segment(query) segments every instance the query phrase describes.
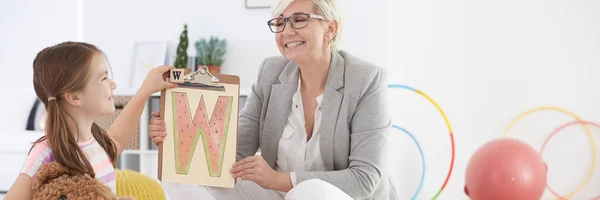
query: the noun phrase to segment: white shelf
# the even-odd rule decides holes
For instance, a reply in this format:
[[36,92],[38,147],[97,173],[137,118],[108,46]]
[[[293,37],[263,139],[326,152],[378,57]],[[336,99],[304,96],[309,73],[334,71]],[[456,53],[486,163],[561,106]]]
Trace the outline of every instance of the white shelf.
[[142,150],[137,150],[127,149],[123,151],[121,155],[137,154],[143,153],[142,152]]
[[127,149],[122,152],[123,155],[138,154],[145,154],[156,155],[158,154],[158,150],[139,150]]
[[[0,191],[8,191],[19,175],[33,142],[45,134],[40,131],[10,130],[0,131],[0,137],[3,137],[0,141],[0,160],[4,161],[0,167]],[[0,194],[0,199],[2,199],[2,194]]]
[[[144,107],[144,109],[140,118],[140,132],[139,145],[140,149],[125,149],[122,153],[119,158],[119,164],[117,167],[121,169],[127,169],[140,172],[141,173],[151,177],[157,179],[158,162],[157,151],[149,148],[150,143],[150,139],[148,136],[148,128],[150,112],[149,103],[150,98]],[[136,90],[125,88],[119,90],[115,90],[114,95],[131,95],[135,94]]]
[[158,150],[148,150],[150,151],[146,151],[143,153],[153,155],[158,155]]

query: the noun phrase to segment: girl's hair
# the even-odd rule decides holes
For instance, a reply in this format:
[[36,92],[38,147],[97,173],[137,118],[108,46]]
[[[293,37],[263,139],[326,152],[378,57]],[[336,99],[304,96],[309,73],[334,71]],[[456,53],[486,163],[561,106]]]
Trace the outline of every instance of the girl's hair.
[[[38,53],[33,63],[34,87],[37,97],[45,104],[46,110],[46,121],[45,130],[46,134],[34,142],[34,146],[47,139],[55,160],[64,166],[80,173],[85,173],[95,177],[93,168],[83,151],[78,145],[75,131],[68,127],[76,127],[76,122],[72,116],[62,107],[65,93],[74,93],[83,90],[87,82],[90,75],[91,61],[94,56],[104,56],[103,52],[93,45],[80,42],[64,42],[54,46],[48,47]],[[104,149],[112,161],[113,165],[115,164],[117,151],[114,143],[103,129],[94,122],[91,129],[93,136]],[[47,100],[51,97],[56,98],[53,100]]]

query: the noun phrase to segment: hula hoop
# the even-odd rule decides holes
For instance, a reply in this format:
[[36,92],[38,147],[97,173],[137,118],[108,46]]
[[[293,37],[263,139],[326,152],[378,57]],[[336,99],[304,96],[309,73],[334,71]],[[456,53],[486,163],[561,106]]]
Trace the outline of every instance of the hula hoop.
[[414,136],[410,132],[403,128],[395,125],[392,125],[392,127],[397,129],[405,133],[414,141],[417,146],[419,150],[422,162],[422,172],[418,188],[417,189],[411,198],[411,200],[415,200],[418,195],[421,189],[423,184],[426,171],[426,168],[424,154],[420,144]]
[[[600,128],[600,125],[596,123],[588,121],[577,121],[577,120],[563,125],[553,131],[546,139],[542,146],[540,151],[540,155],[542,155],[545,148],[550,139],[554,137],[558,132],[567,127],[576,124],[584,124],[591,125],[595,127]],[[551,189],[549,185],[546,185],[546,188],[553,194],[557,197],[561,199],[568,199],[564,197],[563,197],[552,189]],[[592,200],[595,200],[600,199],[600,194],[599,196],[592,198]],[[593,155],[595,158],[597,155],[595,151],[594,150]],[[595,145],[595,143],[593,140],[592,143],[593,141]]]
[[[562,108],[551,106],[543,106],[541,107],[533,108],[521,114],[511,122],[504,132],[504,137],[506,137],[510,128],[515,125],[517,121],[534,112],[546,110],[553,110],[561,112],[570,116],[574,118],[578,121],[582,121],[582,119],[578,116],[572,112]],[[584,181],[573,191],[566,195],[566,198],[570,198],[582,189],[586,185],[593,174],[596,162],[596,158],[594,155],[592,158],[592,165],[588,174]],[[588,126],[584,124],[583,126],[588,134],[589,139],[592,146],[592,151],[596,153],[596,148],[593,136],[591,131]]]
[[440,189],[432,199],[433,200],[437,199],[442,192],[445,188],[451,176],[453,169],[455,157],[455,146],[453,132],[451,126],[447,117],[441,108],[433,99],[423,92],[414,88],[407,86],[395,84],[391,84],[387,86],[389,87],[387,88],[393,88],[404,89],[416,92],[425,98],[436,107],[439,112],[442,116],[443,117],[448,129],[450,137],[452,150],[452,154],[450,166],[445,180],[441,188]]

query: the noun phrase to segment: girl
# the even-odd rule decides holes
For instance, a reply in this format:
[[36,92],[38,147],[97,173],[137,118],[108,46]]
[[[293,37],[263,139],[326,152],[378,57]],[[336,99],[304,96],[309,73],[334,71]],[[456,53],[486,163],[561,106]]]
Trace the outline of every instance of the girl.
[[47,112],[47,116],[44,136],[35,141],[20,174],[6,195],[5,199],[29,199],[32,192],[31,187],[37,172],[41,165],[49,162],[56,161],[64,166],[81,173],[86,173],[104,183],[116,194],[116,180],[114,166],[118,156],[128,144],[135,130],[147,99],[154,93],[166,88],[174,87],[176,85],[163,80],[163,74],[174,67],[162,66],[151,70],[140,88],[107,132],[94,123],[97,118],[115,112],[113,92],[117,85],[108,77],[108,70],[104,53],[93,45],[79,42],[65,42],[44,49],[38,53],[33,63],[34,79],[34,88],[37,96],[45,105]]

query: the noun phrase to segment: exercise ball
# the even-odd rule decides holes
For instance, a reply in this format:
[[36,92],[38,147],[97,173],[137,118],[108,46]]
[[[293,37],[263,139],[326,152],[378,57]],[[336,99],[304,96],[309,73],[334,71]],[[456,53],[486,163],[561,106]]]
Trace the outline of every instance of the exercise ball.
[[471,158],[466,169],[465,192],[470,199],[475,200],[539,200],[543,194],[546,184],[547,168],[541,157],[535,149],[526,143],[516,139],[503,139],[492,140],[479,148]]
[[140,173],[139,172],[126,169],[115,169],[116,176],[117,196],[122,197],[126,197],[131,196],[138,200],[166,200],[167,198],[164,190],[159,182],[148,176]]

